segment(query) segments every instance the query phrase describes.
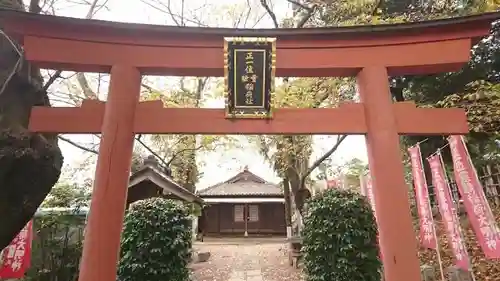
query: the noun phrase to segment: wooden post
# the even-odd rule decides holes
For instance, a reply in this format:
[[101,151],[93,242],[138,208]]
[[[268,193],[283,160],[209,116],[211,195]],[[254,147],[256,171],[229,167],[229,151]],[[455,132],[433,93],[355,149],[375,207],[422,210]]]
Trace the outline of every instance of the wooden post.
[[248,235],[248,224],[249,216],[249,212],[248,203],[247,205],[245,202],[243,211],[244,217],[244,226],[245,230],[244,235],[246,238]]
[[110,86],[107,100],[102,128],[102,138],[100,144],[99,153],[92,196],[89,219],[86,228],[83,253],[80,268],[79,281],[116,281],[117,263],[119,257],[120,239],[125,209],[129,176],[134,138],[133,130],[135,110],[139,100],[141,75],[136,68],[128,66],[112,66]]
[[491,165],[487,164],[486,167],[483,167],[483,171],[485,176],[485,181],[488,193],[486,194],[494,198],[494,201],[496,206],[500,206],[500,199],[498,196],[497,185],[494,180],[493,175],[492,168],[491,170]]
[[371,177],[374,191],[380,237],[380,244],[383,259],[385,281],[420,281],[419,261],[417,255],[417,248],[410,210],[407,186],[405,182],[399,139],[389,86],[387,69],[382,66],[372,66],[362,69],[357,76],[358,88],[362,103],[364,103],[367,126],[367,132],[366,139]]
[[285,217],[285,222],[286,228],[287,238],[291,238],[292,236],[292,221],[291,216],[292,218],[291,211],[290,188],[289,181],[287,177],[286,176],[283,180],[282,184],[284,192],[283,191],[284,197]]

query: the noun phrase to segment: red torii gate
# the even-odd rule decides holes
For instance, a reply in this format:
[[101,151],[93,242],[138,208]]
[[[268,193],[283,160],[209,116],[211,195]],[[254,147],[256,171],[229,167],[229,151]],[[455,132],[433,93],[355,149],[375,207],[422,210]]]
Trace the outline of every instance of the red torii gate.
[[[23,42],[27,59],[43,68],[90,72],[111,72],[111,79],[107,102],[85,101],[81,108],[53,108],[35,107],[32,112],[29,130],[36,132],[82,133],[102,133],[91,207],[80,270],[80,281],[116,281],[116,270],[125,204],[134,133],[237,134],[366,134],[370,168],[375,193],[385,277],[387,281],[420,281],[419,263],[416,253],[416,243],[410,213],[399,142],[399,134],[466,134],[468,130],[465,114],[461,109],[418,109],[411,103],[393,103],[390,97],[388,75],[419,74],[458,70],[469,58],[471,45],[489,32],[491,22],[499,17],[498,13],[411,24],[326,28],[263,30],[235,30],[231,29],[176,27],[118,23],[30,14],[0,9],[0,21],[7,32]],[[223,76],[223,40],[224,36],[237,37],[277,37],[277,75],[292,77],[356,76],[362,103],[345,104],[336,109],[275,109],[272,120],[227,120],[223,109],[163,108],[160,101],[138,102],[142,75]]]

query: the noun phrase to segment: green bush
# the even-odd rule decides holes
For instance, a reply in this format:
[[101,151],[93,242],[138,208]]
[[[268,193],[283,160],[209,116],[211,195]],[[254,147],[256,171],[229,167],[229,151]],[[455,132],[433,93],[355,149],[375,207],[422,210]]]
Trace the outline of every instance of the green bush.
[[302,233],[303,239],[304,265],[308,281],[381,281],[379,253],[376,222],[371,208],[366,198],[358,193],[349,190],[329,189],[308,201],[307,211],[304,220],[304,227]]
[[125,217],[124,228],[122,235],[121,254],[118,270],[118,280],[123,281],[170,281],[184,281],[189,280],[189,271],[187,267],[190,257],[190,252],[192,244],[191,225],[188,208],[180,202],[159,198],[152,198],[135,202]]

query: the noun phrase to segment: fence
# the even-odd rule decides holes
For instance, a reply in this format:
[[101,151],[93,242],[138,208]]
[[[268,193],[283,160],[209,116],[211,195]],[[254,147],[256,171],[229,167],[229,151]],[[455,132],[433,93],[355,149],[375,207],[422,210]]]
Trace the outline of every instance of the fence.
[[[480,180],[482,184],[485,195],[487,199],[491,206],[500,206],[500,165],[491,166],[489,165],[478,170]],[[461,202],[461,196],[458,190],[456,182],[451,178],[448,182],[450,186],[452,194],[453,200],[456,202]],[[437,206],[434,187],[431,184],[428,188],[432,208],[437,208]]]
[[79,262],[82,251],[83,238],[86,216],[86,211],[78,210],[61,210],[51,209],[37,212],[34,219],[34,231],[31,266],[26,275],[23,281],[76,281],[78,277],[78,270]]

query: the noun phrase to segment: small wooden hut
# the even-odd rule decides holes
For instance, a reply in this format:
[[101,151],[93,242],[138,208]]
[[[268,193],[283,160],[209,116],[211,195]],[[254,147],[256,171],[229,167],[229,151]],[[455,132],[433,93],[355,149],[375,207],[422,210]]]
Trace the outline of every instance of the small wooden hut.
[[136,201],[154,197],[162,197],[202,205],[203,201],[200,197],[180,185],[173,180],[169,169],[159,165],[154,156],[150,156],[145,159],[142,167],[136,172],[131,175],[129,182],[128,190],[127,207],[132,203]]
[[245,166],[244,170],[233,177],[223,182],[199,191],[198,194],[203,200],[206,206],[202,213],[200,225],[202,225],[204,234],[208,236],[219,236],[226,235],[230,236],[267,235],[286,235],[285,210],[283,192],[280,186],[266,181],[248,170]]

